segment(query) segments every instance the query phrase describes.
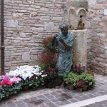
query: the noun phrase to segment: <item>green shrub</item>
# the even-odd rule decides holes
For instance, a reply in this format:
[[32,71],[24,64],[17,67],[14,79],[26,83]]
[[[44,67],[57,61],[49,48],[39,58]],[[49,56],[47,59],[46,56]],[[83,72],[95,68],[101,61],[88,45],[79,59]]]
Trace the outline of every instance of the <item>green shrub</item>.
[[78,74],[73,72],[70,72],[64,76],[64,81],[66,85],[70,85],[74,88],[72,89],[79,89],[83,91],[91,89],[94,85],[95,83],[94,76],[92,76],[92,75],[85,72],[84,72],[79,75]]

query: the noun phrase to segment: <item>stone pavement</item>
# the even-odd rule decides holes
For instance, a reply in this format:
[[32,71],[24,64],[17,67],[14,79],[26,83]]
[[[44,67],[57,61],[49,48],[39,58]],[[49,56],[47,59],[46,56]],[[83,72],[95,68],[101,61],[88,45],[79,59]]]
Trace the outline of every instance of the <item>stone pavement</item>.
[[[75,103],[89,99],[105,95],[107,94],[107,78],[106,76],[96,75],[95,76],[96,80],[96,84],[94,89],[91,90],[86,92],[82,92],[70,91],[62,88],[52,89],[42,89],[40,90],[27,92],[21,93],[16,96],[15,96],[9,100],[1,102],[0,105],[0,107],[57,107],[61,106],[66,107],[66,105]],[[86,106],[83,107],[107,107],[107,98],[105,101],[95,102],[94,104],[90,104]]]
[[107,107],[107,100],[101,102],[99,102],[85,106],[83,107]]

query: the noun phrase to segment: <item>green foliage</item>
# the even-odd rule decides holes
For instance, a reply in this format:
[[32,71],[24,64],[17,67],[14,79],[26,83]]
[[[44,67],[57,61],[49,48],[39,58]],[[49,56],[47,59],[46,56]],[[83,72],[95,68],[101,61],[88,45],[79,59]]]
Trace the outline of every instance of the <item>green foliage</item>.
[[15,95],[19,92],[21,91],[22,87],[23,86],[19,83],[20,84],[15,84],[12,86],[2,86],[2,89],[0,91],[0,100],[6,99],[13,95]]
[[31,78],[28,84],[29,88],[32,89],[36,89],[40,87],[44,86],[44,79],[42,77],[38,77],[38,78],[37,80],[34,76],[33,78]]
[[52,74],[48,74],[48,76],[44,79],[45,81],[45,87],[48,88],[55,88],[56,86],[60,86],[61,85],[63,81],[63,77],[58,76],[57,72],[56,74],[54,73]]
[[72,72],[71,72],[67,74],[66,74],[64,78],[64,80],[66,83],[67,84],[72,84],[74,87],[77,80],[79,80],[79,76],[76,74]]
[[28,77],[26,80],[22,80],[22,90],[25,90],[34,89],[32,90],[37,89],[41,87],[44,86],[44,78],[40,77],[42,76],[37,77],[35,74],[33,77],[29,79]]
[[46,70],[47,69],[47,65],[45,64],[39,64],[39,65],[41,68],[41,70]]
[[78,74],[73,72],[70,72],[64,76],[65,85],[66,84],[70,84],[71,85],[75,88],[85,88],[83,87],[87,88],[87,90],[93,87],[95,83],[94,77],[92,75],[85,72],[84,72],[79,75]]
[[40,76],[38,78],[35,74],[33,77],[29,79],[28,77],[26,80],[22,79],[19,83],[15,84],[14,84],[11,86],[2,86],[0,89],[0,100],[6,99],[12,97],[10,96],[15,95],[21,91],[25,90],[23,91],[31,89],[34,89],[32,90],[40,88],[44,86],[44,78]]
[[5,97],[4,93],[1,93],[0,91],[0,100],[4,99]]

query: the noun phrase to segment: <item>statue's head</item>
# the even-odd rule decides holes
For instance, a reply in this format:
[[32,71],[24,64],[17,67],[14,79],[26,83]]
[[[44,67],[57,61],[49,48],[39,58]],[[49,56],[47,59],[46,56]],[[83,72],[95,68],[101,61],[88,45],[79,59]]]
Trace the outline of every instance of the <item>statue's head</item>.
[[66,24],[61,24],[59,27],[59,28],[64,36],[67,36],[68,32],[68,28],[70,27]]

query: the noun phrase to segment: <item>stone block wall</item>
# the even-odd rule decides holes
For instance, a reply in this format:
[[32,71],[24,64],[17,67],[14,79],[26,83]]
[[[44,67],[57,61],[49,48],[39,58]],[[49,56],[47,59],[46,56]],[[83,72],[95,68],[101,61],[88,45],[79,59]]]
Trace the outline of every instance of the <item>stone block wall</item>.
[[87,26],[88,32],[87,31],[88,37],[88,65],[90,65],[89,67],[94,71],[101,74],[107,74],[107,0],[88,0],[89,2],[89,7],[88,18],[87,22],[88,22]]
[[[5,29],[4,27],[5,33],[5,70],[8,71],[14,69],[18,66],[26,64],[32,65],[37,64],[38,60],[38,55],[42,50],[41,42],[44,37],[50,35],[54,35],[57,31],[58,33],[58,27],[59,25],[62,21],[64,17],[64,11],[62,8],[67,2],[68,1],[86,1],[84,0],[4,0],[5,2],[4,11],[5,9]],[[107,73],[107,0],[87,0],[89,5],[88,7],[88,11],[87,16],[88,16],[87,21],[87,26],[88,48],[88,65],[92,70],[100,73],[105,74]]]
[[5,0],[5,4],[4,8],[5,12],[5,36],[5,70],[8,71],[14,69],[18,66],[26,64],[32,65],[37,64],[38,60],[38,55],[42,50],[41,42],[43,37],[47,36],[52,35],[57,32],[59,24],[60,24],[63,19],[63,11],[62,6],[65,2],[65,0]]

